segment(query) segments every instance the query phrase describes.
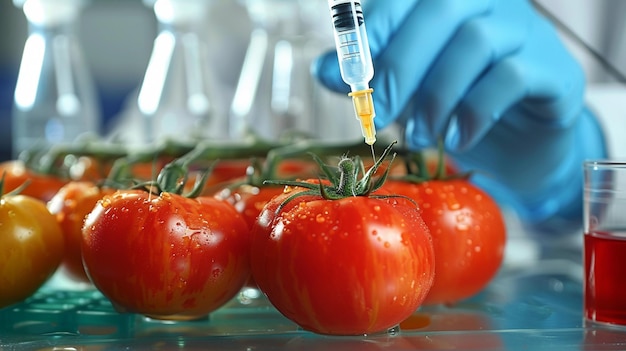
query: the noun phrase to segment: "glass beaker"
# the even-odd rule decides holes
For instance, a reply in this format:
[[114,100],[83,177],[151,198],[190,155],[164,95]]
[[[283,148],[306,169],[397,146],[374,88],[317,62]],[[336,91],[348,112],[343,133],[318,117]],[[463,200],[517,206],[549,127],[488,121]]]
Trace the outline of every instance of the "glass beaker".
[[83,0],[14,0],[15,6],[22,8],[28,22],[29,34],[25,44],[15,90],[12,117],[12,151],[15,156],[26,150],[45,150],[53,144],[74,142],[82,134],[98,134],[100,126],[100,110],[92,77],[84,58],[82,48],[77,35],[77,22],[80,12],[87,2]]
[[322,1],[294,0],[242,0],[253,24],[253,29],[234,97],[231,104],[229,119],[230,138],[237,139],[251,133],[267,139],[275,139],[289,132],[293,132],[317,139],[357,140],[361,138],[350,100],[345,95],[333,93],[324,88],[311,74],[311,65],[314,59],[325,50],[333,48],[334,43],[331,24],[326,3]]
[[168,138],[180,140],[191,140],[207,138],[224,138],[226,120],[220,117],[219,108],[212,96],[215,85],[212,74],[207,51],[208,46],[206,20],[212,1],[204,0],[144,0],[145,5],[152,7],[159,24],[159,31],[155,39],[151,56],[136,101],[136,111],[141,121],[139,125],[144,143],[150,143]]

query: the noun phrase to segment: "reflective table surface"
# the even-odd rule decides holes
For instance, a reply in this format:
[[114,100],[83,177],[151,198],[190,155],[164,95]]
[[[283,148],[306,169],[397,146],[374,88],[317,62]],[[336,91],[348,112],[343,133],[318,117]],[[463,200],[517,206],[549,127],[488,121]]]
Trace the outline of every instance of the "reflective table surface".
[[0,310],[0,350],[164,350],[187,349],[210,350],[365,350],[626,350],[626,328],[590,325],[582,318],[582,262],[579,244],[552,244],[544,246],[521,235],[510,235],[505,261],[500,272],[480,294],[455,305],[422,308],[389,333],[354,337],[334,337],[318,335],[303,330],[277,312],[264,297],[240,296],[202,320],[182,322],[166,322],[151,320],[139,315],[118,313],[100,293],[92,288],[76,287],[56,276],[35,295],[23,302]]

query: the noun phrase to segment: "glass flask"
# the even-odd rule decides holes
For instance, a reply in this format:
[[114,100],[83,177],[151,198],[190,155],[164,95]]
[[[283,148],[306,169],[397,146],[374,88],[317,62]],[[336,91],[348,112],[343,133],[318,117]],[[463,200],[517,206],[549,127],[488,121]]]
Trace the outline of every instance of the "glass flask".
[[247,10],[253,26],[248,47],[229,113],[229,131],[231,138],[236,139],[251,133],[270,140],[275,139],[286,133],[302,134],[316,139],[339,140],[360,139],[360,127],[355,119],[351,101],[345,94],[338,94],[325,89],[311,74],[311,65],[314,59],[323,52],[334,48],[334,42],[331,23],[326,1],[294,0],[240,0]]
[[100,110],[92,77],[85,61],[77,33],[77,23],[81,10],[87,3],[83,0],[14,0],[14,5],[22,9],[28,22],[28,37],[25,43],[14,95],[14,104],[12,114],[12,152],[16,156],[25,150],[43,149],[58,143],[72,143],[83,134],[98,134],[100,126]]
[[[206,0],[144,0],[144,4],[153,8],[159,27],[143,80],[134,99],[125,114],[121,126],[116,132],[122,135],[122,139],[132,143],[149,144],[167,139],[182,140],[197,140],[205,138],[224,138],[225,124],[224,118],[219,117],[219,109],[215,103],[212,90],[217,86],[211,73],[211,67],[208,55],[208,31],[206,21],[212,1]],[[128,139],[123,137],[125,131],[129,133]]]

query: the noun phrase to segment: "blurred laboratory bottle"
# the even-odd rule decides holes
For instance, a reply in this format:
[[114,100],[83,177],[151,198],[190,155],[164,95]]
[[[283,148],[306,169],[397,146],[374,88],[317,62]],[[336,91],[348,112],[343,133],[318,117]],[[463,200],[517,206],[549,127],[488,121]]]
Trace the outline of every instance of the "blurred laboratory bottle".
[[[137,94],[130,103],[115,133],[122,134],[122,139],[131,144],[149,144],[168,139],[183,141],[192,141],[207,138],[222,138],[225,134],[225,127],[220,127],[220,123],[226,125],[226,121],[219,117],[219,111],[212,92],[218,86],[211,72],[211,67],[208,55],[208,30],[206,20],[213,1],[207,0],[144,0],[144,4],[153,8],[159,27],[145,74]],[[125,139],[123,133],[131,133]]]
[[351,102],[344,94],[333,93],[323,87],[315,80],[310,71],[311,64],[316,57],[327,49],[332,49],[334,44],[331,24],[326,2],[306,0],[240,0],[246,8],[253,27],[239,79],[229,112],[229,132],[232,139],[241,138],[250,133],[271,140],[290,133],[301,134],[317,139],[359,140],[360,136],[359,125],[355,124]]
[[23,150],[44,149],[55,144],[75,142],[82,135],[97,135],[100,127],[100,110],[95,87],[84,57],[77,33],[77,25],[81,11],[86,4],[86,0],[14,0],[14,5],[22,9],[28,22],[28,37],[25,43],[15,90],[12,117],[12,154],[17,157]]

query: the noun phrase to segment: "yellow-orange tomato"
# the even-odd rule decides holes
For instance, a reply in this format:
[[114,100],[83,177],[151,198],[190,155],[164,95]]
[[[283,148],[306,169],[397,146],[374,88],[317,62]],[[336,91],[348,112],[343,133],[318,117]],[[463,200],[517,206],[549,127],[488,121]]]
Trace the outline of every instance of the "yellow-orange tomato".
[[116,190],[112,188],[100,187],[91,181],[72,181],[63,186],[57,193],[48,203],[48,209],[55,217],[60,226],[64,236],[65,242],[65,252],[62,266],[70,277],[76,280],[87,282],[89,281],[83,267],[81,252],[81,245],[82,229],[85,217],[91,212],[97,203],[104,195],[111,194]]
[[0,308],[22,301],[31,295],[43,285],[56,270],[62,260],[64,247],[63,236],[60,228],[53,215],[49,213],[44,202],[29,196],[19,195],[4,195],[0,200]]

